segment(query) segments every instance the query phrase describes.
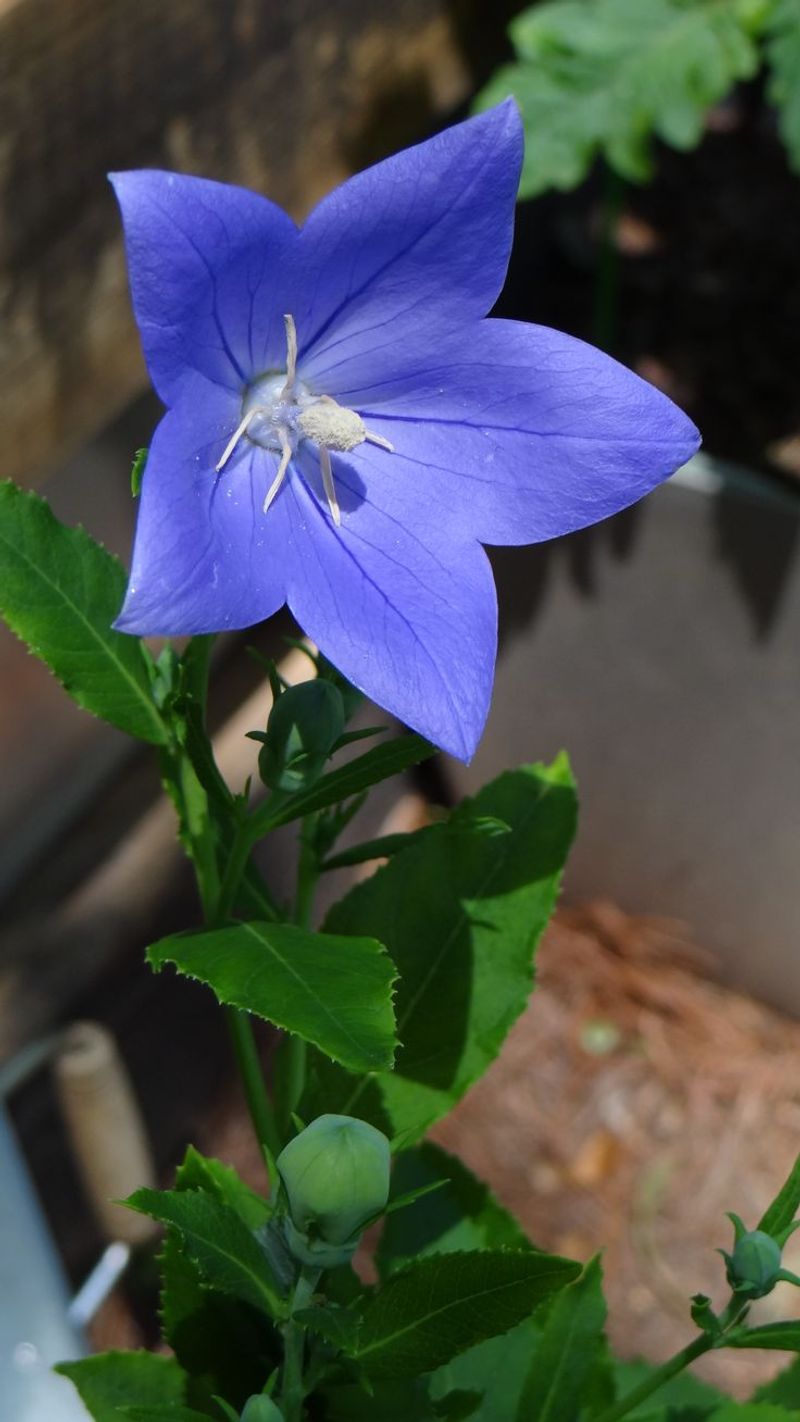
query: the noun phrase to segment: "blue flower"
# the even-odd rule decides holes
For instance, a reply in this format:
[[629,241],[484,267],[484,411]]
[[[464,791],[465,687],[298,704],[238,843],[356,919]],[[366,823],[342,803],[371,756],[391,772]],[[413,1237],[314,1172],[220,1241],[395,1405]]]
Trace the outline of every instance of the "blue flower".
[[166,172],[138,171],[112,177],[124,218],[133,301],[150,375],[168,411],[155,432],[144,476],[130,583],[117,627],[136,634],[202,633],[250,626],[288,604],[299,625],[356,687],[437,744],[465,760],[475,750],[488,712],[496,651],[496,595],[484,544],[523,544],[548,539],[605,518],[645,494],[690,457],[699,443],[694,425],[663,395],[588,345],[547,328],[485,317],[505,281],[523,144],[520,119],[510,100],[348,180],[320,203],[300,229],[268,199],[235,187]]

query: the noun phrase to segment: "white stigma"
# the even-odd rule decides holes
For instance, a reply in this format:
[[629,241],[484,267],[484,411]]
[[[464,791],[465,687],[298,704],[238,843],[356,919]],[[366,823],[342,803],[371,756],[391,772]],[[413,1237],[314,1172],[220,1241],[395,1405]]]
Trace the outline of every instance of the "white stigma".
[[318,447],[323,488],[332,519],[338,527],[341,523],[341,512],[336,493],[330,452],[347,453],[367,441],[393,452],[393,446],[388,440],[368,430],[358,412],[341,405],[329,395],[314,396],[297,377],[297,337],[295,323],[291,313],[284,317],[287,344],[286,375],[282,383],[280,375],[267,376],[256,382],[245,394],[242,419],[230,438],[216,467],[216,472],[222,472],[241,439],[247,436],[252,443],[281,454],[278,469],[264,499],[263,512],[267,512],[281,488],[298,443],[304,438]]

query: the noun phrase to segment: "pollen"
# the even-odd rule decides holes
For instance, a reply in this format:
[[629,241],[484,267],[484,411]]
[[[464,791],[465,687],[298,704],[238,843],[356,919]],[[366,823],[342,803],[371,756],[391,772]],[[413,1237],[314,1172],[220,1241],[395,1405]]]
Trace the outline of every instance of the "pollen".
[[357,412],[341,405],[329,397],[319,399],[305,409],[297,418],[297,427],[303,436],[317,444],[337,452],[349,452],[364,442],[367,437],[366,427]]

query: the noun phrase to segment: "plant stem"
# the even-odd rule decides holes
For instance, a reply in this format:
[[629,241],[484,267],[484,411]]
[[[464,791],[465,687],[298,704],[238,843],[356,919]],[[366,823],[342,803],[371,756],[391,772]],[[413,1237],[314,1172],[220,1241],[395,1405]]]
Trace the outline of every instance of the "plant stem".
[[303,1379],[305,1338],[306,1331],[303,1324],[296,1322],[293,1315],[310,1305],[320,1274],[319,1270],[303,1266],[297,1280],[292,1301],[292,1315],[284,1331],[284,1366],[280,1403],[285,1422],[301,1422],[304,1393]]
[[638,1386],[598,1417],[595,1422],[613,1422],[624,1416],[674,1376],[680,1372],[696,1359],[714,1347],[714,1340],[704,1332],[656,1370]]
[[280,1152],[281,1144],[271,1103],[267,1093],[250,1019],[247,1013],[228,1006],[225,1011],[233,1048],[253,1126],[259,1143],[274,1156]]
[[[294,915],[295,922],[299,927],[308,928],[312,920],[315,890],[320,876],[320,866],[314,836],[317,818],[314,813],[304,819],[301,831]],[[285,1043],[283,1086],[281,1106],[281,1125],[287,1130],[293,1112],[297,1109],[304,1093],[307,1067],[307,1045],[304,1039],[292,1034]]]

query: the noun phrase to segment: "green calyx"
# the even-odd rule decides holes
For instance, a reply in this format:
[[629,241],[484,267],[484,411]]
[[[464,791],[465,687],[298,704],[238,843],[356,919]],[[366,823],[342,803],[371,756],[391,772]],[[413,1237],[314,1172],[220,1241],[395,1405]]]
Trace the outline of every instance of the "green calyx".
[[277,1167],[286,1196],[288,1212],[285,1222],[286,1240],[293,1254],[304,1264],[322,1269],[335,1267],[352,1257],[364,1228],[385,1209],[389,1196],[390,1150],[388,1139],[370,1124],[349,1116],[323,1115],[299,1133],[278,1156]]

